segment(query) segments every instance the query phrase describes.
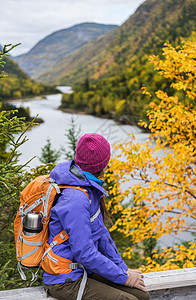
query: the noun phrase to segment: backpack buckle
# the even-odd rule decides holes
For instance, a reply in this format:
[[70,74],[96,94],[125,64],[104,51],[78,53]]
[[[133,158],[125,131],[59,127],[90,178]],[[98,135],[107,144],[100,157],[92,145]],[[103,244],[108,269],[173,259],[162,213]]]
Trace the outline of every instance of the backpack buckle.
[[50,244],[50,248],[53,249],[53,248],[57,243],[56,239],[55,241],[51,242]]
[[22,218],[24,215],[24,207],[25,209],[28,205],[29,204],[26,204],[22,205],[19,209],[19,214]]
[[79,263],[70,263],[69,267],[71,268],[69,269],[75,270],[79,268]]

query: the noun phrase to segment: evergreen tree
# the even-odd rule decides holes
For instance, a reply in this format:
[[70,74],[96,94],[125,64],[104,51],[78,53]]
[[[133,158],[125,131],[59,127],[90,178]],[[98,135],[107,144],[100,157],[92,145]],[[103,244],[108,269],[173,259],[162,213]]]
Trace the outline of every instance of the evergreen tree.
[[47,142],[45,146],[42,148],[41,157],[39,157],[39,160],[44,164],[53,163],[55,162],[59,159],[60,155],[61,155],[59,150],[53,150],[52,147],[50,138],[48,137],[46,141]]
[[63,147],[62,146],[62,150],[65,154],[65,159],[69,160],[73,160],[75,156],[77,143],[80,137],[82,132],[81,127],[81,126],[78,127],[76,123],[76,121],[73,116],[71,118],[70,127],[66,132],[65,136],[68,138],[68,148],[71,150],[68,150]]

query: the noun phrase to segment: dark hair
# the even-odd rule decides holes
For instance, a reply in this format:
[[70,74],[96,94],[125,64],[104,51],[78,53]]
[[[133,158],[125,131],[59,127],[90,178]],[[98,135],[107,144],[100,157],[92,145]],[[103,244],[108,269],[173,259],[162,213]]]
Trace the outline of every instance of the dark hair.
[[[107,209],[104,201],[104,197],[102,196],[99,201],[100,205],[101,212],[103,217],[104,225],[106,222],[106,217],[107,219],[112,226],[114,225],[110,216],[110,214]],[[93,174],[94,176],[98,178],[101,175],[102,171],[102,170],[98,172]]]
[[93,173],[94,176],[98,178],[101,174],[102,172],[102,170],[96,173]]
[[106,222],[106,217],[107,219],[112,226],[114,225],[110,216],[110,214],[107,209],[104,201],[104,197],[102,196],[99,201],[100,205],[101,212],[103,217],[104,225]]

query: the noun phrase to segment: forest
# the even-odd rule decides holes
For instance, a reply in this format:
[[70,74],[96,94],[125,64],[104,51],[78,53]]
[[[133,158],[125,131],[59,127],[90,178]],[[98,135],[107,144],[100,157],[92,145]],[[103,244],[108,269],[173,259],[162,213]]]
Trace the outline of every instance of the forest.
[[[163,89],[170,95],[175,96],[176,92],[171,86],[171,81],[169,77],[163,78],[156,72],[150,59],[150,55],[159,55],[163,58],[162,48],[166,42],[174,47],[180,44],[180,40],[196,42],[196,20],[195,15],[196,5],[195,1],[177,1],[173,0],[161,1],[155,1],[149,0],[144,2],[132,16],[121,26],[116,31],[111,41],[104,40],[107,48],[103,51],[101,43],[99,46],[99,41],[85,49],[87,54],[79,59],[80,64],[77,69],[73,61],[73,71],[63,77],[60,83],[72,83],[74,92],[70,95],[63,95],[62,102],[62,107],[65,108],[69,107],[85,111],[90,114],[109,117],[121,122],[129,124],[137,124],[140,119],[147,119],[146,114],[151,98],[147,95],[143,95],[141,91],[142,87],[149,86],[150,91],[154,92],[159,89]],[[89,54],[88,66],[85,64]],[[98,47],[97,53],[94,47]],[[92,53],[96,54],[94,57]]]
[[13,49],[13,45],[4,45],[4,49],[0,50],[0,54],[2,58],[1,61],[0,70],[4,79],[0,81],[0,97],[1,101],[4,101],[12,99],[18,99],[30,97],[34,97],[38,95],[45,95],[51,93],[55,93],[59,92],[56,87],[52,86],[46,84],[44,85],[33,80],[24,72],[20,69],[16,62],[9,56],[10,51]]

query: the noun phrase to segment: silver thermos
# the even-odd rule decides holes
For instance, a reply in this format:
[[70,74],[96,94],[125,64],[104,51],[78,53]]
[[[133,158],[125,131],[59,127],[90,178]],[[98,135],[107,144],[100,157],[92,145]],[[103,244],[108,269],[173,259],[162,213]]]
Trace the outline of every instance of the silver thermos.
[[36,212],[31,212],[27,213],[24,219],[23,227],[23,231],[24,235],[29,236],[33,236],[37,234],[42,231],[43,227],[42,222],[42,215]]

